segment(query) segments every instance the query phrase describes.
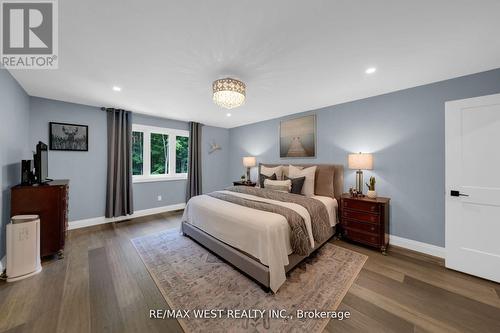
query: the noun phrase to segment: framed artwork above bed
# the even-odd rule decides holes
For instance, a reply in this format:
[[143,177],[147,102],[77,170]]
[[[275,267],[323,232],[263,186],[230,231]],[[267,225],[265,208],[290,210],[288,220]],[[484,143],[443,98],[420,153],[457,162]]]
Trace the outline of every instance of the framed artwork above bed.
[[297,157],[301,158],[306,157],[315,157],[316,149],[315,150],[316,140],[316,115],[310,115],[297,118],[284,120],[280,122],[280,158],[293,158]]

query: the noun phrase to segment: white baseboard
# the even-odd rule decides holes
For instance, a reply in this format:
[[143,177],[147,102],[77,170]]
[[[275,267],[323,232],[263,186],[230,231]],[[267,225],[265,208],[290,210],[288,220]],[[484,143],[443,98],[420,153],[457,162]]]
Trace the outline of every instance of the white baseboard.
[[[177,204],[142,210],[134,212],[134,214],[130,215],[113,218],[105,218],[104,216],[93,218],[78,220],[69,222],[68,230],[70,230],[108,223],[117,222],[134,218],[163,213],[171,211],[180,210],[185,208],[185,202]],[[445,258],[445,248],[426,243],[421,242],[396,236],[390,234],[390,244],[411,250],[422,253],[442,258]],[[0,272],[5,268],[5,256],[0,263]]]
[[111,218],[105,218],[104,216],[86,219],[71,221],[68,224],[68,230],[70,230],[103,224],[122,221],[134,218],[140,217],[167,212],[184,209],[185,207],[185,203],[180,203],[171,205],[148,209],[136,211],[130,215]]
[[390,235],[390,244],[412,250],[418,252],[430,255],[441,258],[445,258],[445,248],[426,243],[421,242],[400,237],[392,235]]

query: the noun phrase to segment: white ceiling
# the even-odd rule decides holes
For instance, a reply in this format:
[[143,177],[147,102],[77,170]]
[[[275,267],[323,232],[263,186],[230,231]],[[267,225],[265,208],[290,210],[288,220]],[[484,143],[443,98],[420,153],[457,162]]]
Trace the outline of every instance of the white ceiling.
[[[30,95],[97,106],[121,107],[135,112],[182,120],[192,120],[215,126],[232,127],[371,96],[459,76],[500,67],[500,0],[415,0],[411,1],[295,0],[252,1],[214,0],[208,1],[67,0],[59,2],[59,70],[10,71]],[[247,100],[244,106],[231,111],[233,117],[226,117],[226,111],[212,103],[211,82],[226,75],[243,80],[247,86]],[[363,72],[370,66],[378,67],[376,74],[368,75]],[[114,85],[122,87],[121,93],[112,91]]]

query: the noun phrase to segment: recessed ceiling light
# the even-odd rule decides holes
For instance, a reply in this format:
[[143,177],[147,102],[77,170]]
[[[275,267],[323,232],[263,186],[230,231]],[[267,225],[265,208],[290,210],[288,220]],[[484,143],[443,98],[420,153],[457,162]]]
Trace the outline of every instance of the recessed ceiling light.
[[114,90],[112,91],[120,92],[121,91],[121,87],[115,86],[114,85],[112,89]]
[[231,117],[232,114],[231,113],[227,113],[226,115],[227,117]]
[[367,74],[371,74],[375,73],[377,69],[374,67],[369,67],[371,68],[367,68],[365,72]]

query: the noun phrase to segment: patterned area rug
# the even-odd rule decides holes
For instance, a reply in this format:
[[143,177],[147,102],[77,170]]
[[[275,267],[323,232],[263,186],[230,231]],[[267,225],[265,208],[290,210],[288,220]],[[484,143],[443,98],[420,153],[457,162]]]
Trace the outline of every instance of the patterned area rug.
[[[324,329],[330,319],[297,318],[299,311],[332,311],[336,309],[359,273],[367,259],[365,255],[327,243],[291,271],[285,283],[276,294],[265,293],[257,283],[247,277],[189,238],[181,235],[177,229],[133,239],[132,241],[154,280],[172,310],[189,310],[189,318],[178,318],[180,324],[186,332],[319,332]],[[218,310],[213,315],[219,318],[209,319],[194,318],[199,312],[194,310]]]

